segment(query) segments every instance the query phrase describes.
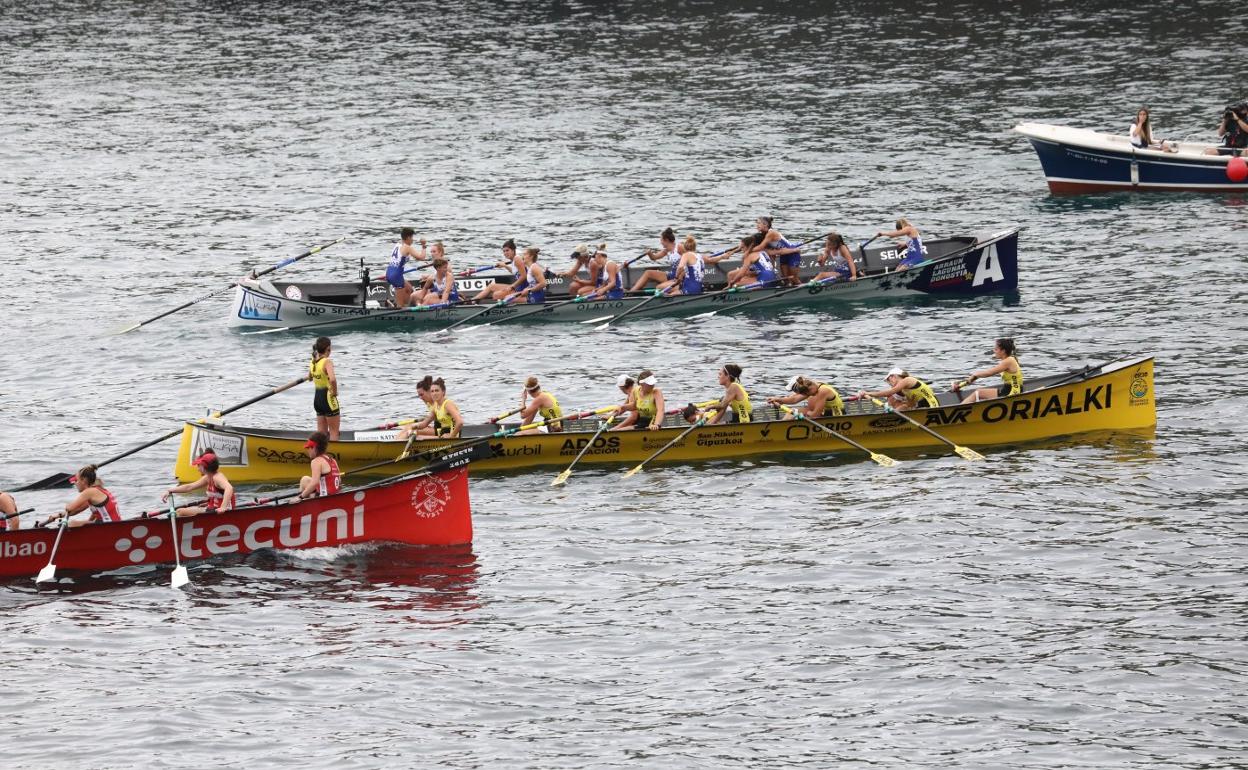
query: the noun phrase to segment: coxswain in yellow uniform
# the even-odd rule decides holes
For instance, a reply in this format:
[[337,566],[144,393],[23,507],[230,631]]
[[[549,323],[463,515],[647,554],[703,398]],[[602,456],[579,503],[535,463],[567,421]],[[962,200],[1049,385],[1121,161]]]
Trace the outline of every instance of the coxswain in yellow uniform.
[[930,385],[900,368],[894,368],[887,373],[886,380],[890,387],[886,390],[874,391],[860,391],[857,397],[887,398],[890,404],[898,411],[917,408],[936,408],[939,404],[936,396]]
[[961,403],[965,404],[993,398],[1011,396],[1021,393],[1023,389],[1023,373],[1017,359],[1016,347],[1012,338],[1000,338],[995,341],[993,355],[999,362],[987,369],[969,374],[964,382],[954,384],[953,389],[960,393],[961,388],[978,380],[999,374],[1004,383],[997,387],[979,388],[965,395]]
[[430,412],[420,421],[403,429],[399,435],[399,439],[406,439],[414,433],[418,439],[443,438],[459,438],[463,425],[463,418],[456,404],[447,397],[444,379],[426,375],[417,385],[418,396],[425,402]]
[[647,429],[656,430],[662,427],[665,405],[664,396],[657,386],[658,382],[653,372],[646,369],[637,376],[635,387],[628,403],[616,409],[615,415],[628,411],[628,416],[618,425],[610,430]]
[[[768,403],[774,405],[793,405],[805,400],[805,404],[800,411],[803,416],[812,419],[833,416],[840,416],[844,414],[844,402],[838,391],[833,386],[802,376],[795,376],[787,383],[791,394],[787,396],[769,398]],[[786,419],[794,419],[792,415],[786,415]]]
[[521,406],[520,417],[522,425],[526,425],[539,419],[546,422],[546,425],[521,432],[519,435],[544,431],[549,432],[561,432],[563,428],[562,422],[550,422],[562,417],[562,411],[557,399],[553,394],[542,389],[537,378],[532,376],[527,379],[521,398]]
[[161,497],[162,502],[168,499],[170,495],[205,489],[206,497],[202,504],[181,507],[176,509],[176,515],[180,517],[211,513],[224,512],[234,509],[235,497],[233,486],[219,468],[219,459],[212,450],[208,450],[191,463],[200,469],[201,478],[193,482],[169,488]]
[[718,374],[718,382],[724,389],[724,395],[716,406],[711,408],[718,414],[711,423],[747,423],[751,421],[752,409],[748,393],[739,380],[743,370],[739,365],[729,363],[723,366]]
[[338,386],[331,357],[331,340],[327,337],[319,337],[314,344],[311,362],[309,366],[309,376],[314,386],[314,407],[317,417],[317,430],[326,433],[332,442],[338,440],[341,417],[338,396]]

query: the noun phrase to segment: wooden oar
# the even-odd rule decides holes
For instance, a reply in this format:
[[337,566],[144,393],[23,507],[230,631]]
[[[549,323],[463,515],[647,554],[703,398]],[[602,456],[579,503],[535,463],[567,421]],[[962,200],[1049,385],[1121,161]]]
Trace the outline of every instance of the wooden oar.
[[171,494],[169,498],[169,514],[172,530],[172,545],[175,557],[175,569],[171,575],[171,585],[173,589],[178,589],[190,583],[189,575],[186,568],[180,563],[180,546],[176,511],[175,496]]
[[785,412],[793,415],[799,421],[805,421],[809,424],[842,441],[870,455],[871,459],[880,465],[886,467],[896,466],[897,461],[886,455],[875,452],[842,434],[812,419],[806,415],[781,403],[779,407]]
[[417,305],[394,309],[372,314],[357,315],[346,318],[342,318],[295,326],[288,326],[241,332],[242,336],[284,332],[293,329],[304,330],[333,325],[340,325],[353,322],[369,321],[410,312],[422,312],[450,307],[467,302],[467,300],[456,301],[429,305]]
[[625,478],[630,477],[641,471],[644,466],[658,457],[686,436],[695,429],[703,426],[716,415],[716,410],[710,410],[688,428],[683,431],[676,437],[663,447],[644,460],[636,466],[626,472]]
[[62,516],[58,532],[49,556],[48,564],[43,568],[39,572],[35,579],[35,583],[43,583],[53,580],[55,576],[56,567],[54,562],[56,553],[59,547],[64,532],[68,525],[69,515],[66,514]]
[[551,486],[558,486],[564,484],[570,476],[574,467],[579,461],[594,444],[603,431],[607,429],[615,417],[611,416],[600,423],[599,427],[587,443],[576,456],[570,465],[551,482]]
[[952,447],[957,454],[967,460],[971,461],[984,460],[984,456],[974,450],[958,445],[888,404],[875,397],[870,397],[871,401],[876,405],[883,408],[886,412],[901,417],[917,427],[925,431],[942,442]]
[[[152,322],[168,316],[215,296],[228,291],[238,285],[239,281],[234,281],[227,286],[216,290],[169,310],[115,332],[117,335],[128,333]],[[344,241],[345,237],[328,243],[316,246],[297,256],[286,259],[274,265],[252,274],[251,278],[257,278],[282,268]]]
[[[221,411],[215,412],[212,416],[216,418],[239,410],[245,407],[294,387],[308,380],[306,375],[284,385],[271,389],[260,395]],[[98,468],[129,456],[149,447],[167,440],[183,433],[184,427],[178,429],[146,443],[128,450],[120,454],[94,464]],[[14,492],[49,489],[68,482],[73,474],[67,473],[58,473],[33,483],[17,488]]]
[[488,419],[486,423],[493,424],[499,423],[499,421],[523,411],[523,407],[520,407]]

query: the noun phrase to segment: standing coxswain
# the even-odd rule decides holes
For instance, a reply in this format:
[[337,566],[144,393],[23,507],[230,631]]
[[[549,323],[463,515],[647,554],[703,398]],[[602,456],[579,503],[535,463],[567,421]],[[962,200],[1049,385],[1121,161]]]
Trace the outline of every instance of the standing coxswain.
[[396,307],[402,308],[407,307],[414,291],[412,284],[405,278],[404,271],[408,259],[423,259],[425,241],[421,239],[421,249],[419,253],[412,244],[414,236],[413,228],[403,227],[400,232],[400,240],[394,247],[389,258],[385,274],[387,282],[393,289],[395,297],[394,302]]
[[62,512],[52,515],[42,523],[46,524],[67,517],[73,517],[84,512],[90,514],[84,518],[70,518],[67,523],[69,527],[77,527],[96,522],[110,522],[121,521],[121,517],[115,496],[102,485],[95,465],[87,465],[81,469],[69,481],[75,485],[78,492],[77,496],[67,504]]
[[900,260],[895,268],[896,271],[903,271],[924,261],[925,255],[920,231],[904,218],[898,218],[895,223],[896,229],[892,231],[877,231],[877,237],[907,237],[906,242],[896,244],[896,248],[905,250],[904,257]]
[[[792,377],[787,385],[790,395],[768,398],[768,403],[774,405],[793,405],[805,400],[805,405],[800,412],[803,416],[813,419],[830,416],[840,416],[844,414],[844,402],[838,391],[830,385],[802,376]],[[786,415],[786,419],[793,419],[792,415]]]
[[1017,358],[1016,347],[1013,338],[1000,338],[995,341],[993,355],[999,362],[986,370],[970,373],[964,382],[954,384],[953,389],[960,393],[961,388],[978,380],[1000,374],[1004,384],[997,387],[979,388],[965,395],[961,403],[965,404],[1000,397],[1011,396],[1021,393],[1023,388],[1023,373]]
[[878,391],[861,391],[857,394],[859,398],[886,398],[897,411],[918,408],[934,408],[939,406],[937,398],[930,385],[900,368],[894,368],[888,372],[885,381],[891,386],[887,389]]
[[317,430],[328,434],[330,441],[338,440],[341,419],[340,406],[338,399],[338,385],[331,357],[331,340],[327,337],[319,337],[314,344],[311,361],[309,365],[309,378],[314,386],[314,410],[317,416]]
[[341,488],[341,473],[335,458],[327,452],[329,440],[325,433],[319,431],[312,434],[304,445],[310,459],[310,475],[301,478],[299,495],[300,499],[336,494]]
[[205,489],[206,497],[202,505],[193,505],[176,508],[176,515],[180,517],[193,516],[205,513],[225,512],[233,509],[235,501],[234,489],[226,476],[219,470],[219,459],[210,448],[191,463],[200,469],[201,477],[196,481],[169,488],[161,497],[163,503],[173,494],[180,494]]

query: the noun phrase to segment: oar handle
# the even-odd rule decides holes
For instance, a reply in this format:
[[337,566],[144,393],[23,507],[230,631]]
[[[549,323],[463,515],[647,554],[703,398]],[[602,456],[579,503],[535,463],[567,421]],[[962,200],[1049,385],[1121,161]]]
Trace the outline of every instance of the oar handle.
[[36,509],[33,507],[0,516],[0,521],[12,519],[28,513],[31,513]]
[[310,379],[310,375],[305,375],[281,386],[272,389],[260,395],[213,414],[213,418],[221,417],[246,407],[250,405],[292,388]]

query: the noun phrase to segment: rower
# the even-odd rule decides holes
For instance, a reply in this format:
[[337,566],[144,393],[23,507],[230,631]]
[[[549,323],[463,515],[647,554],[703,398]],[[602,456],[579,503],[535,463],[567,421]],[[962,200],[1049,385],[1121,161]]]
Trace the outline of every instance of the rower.
[[817,263],[822,268],[831,268],[818,273],[813,280],[818,281],[834,278],[836,282],[857,280],[858,276],[857,265],[845,242],[843,236],[836,232],[832,232],[828,236]]
[[513,239],[509,239],[501,246],[502,258],[496,263],[497,267],[506,268],[512,277],[512,281],[507,283],[496,282],[485,287],[473,298],[472,302],[479,302],[483,300],[499,301],[513,290],[515,281],[523,274],[523,263],[517,256],[515,243]]
[[657,386],[658,382],[652,371],[646,370],[637,375],[636,384],[629,402],[616,408],[613,416],[628,411],[628,415],[622,422],[610,430],[648,429],[656,430],[662,427],[665,405],[663,394]]
[[[599,269],[594,263],[593,259],[594,253],[587,244],[581,244],[576,246],[572,252],[571,257],[575,261],[569,269],[558,276],[569,280],[568,296],[577,296],[584,289],[592,289],[598,285]],[[583,267],[588,273],[588,279],[579,278],[579,273]]]
[[764,236],[761,232],[742,238],[740,248],[743,254],[742,264],[737,268],[729,272],[728,277],[729,286],[733,287],[755,282],[772,283],[779,279],[778,275],[768,254],[761,249]]
[[446,397],[445,380],[427,375],[417,385],[417,394],[429,409],[429,413],[421,421],[405,427],[400,431],[398,438],[406,439],[414,434],[417,439],[446,438],[459,438],[463,425],[463,418],[456,404]]
[[952,389],[960,394],[962,387],[977,380],[999,374],[1004,382],[1000,386],[976,389],[963,398],[962,403],[966,404],[988,399],[1016,395],[1023,391],[1023,373],[1017,359],[1016,347],[1013,338],[1000,338],[995,341],[993,355],[999,362],[987,369],[969,374],[964,382],[954,384]]
[[563,427],[561,422],[550,422],[562,417],[562,411],[557,399],[552,393],[542,390],[537,377],[530,376],[527,380],[521,395],[521,406],[520,417],[522,425],[527,425],[537,417],[546,422],[546,425],[528,430],[522,431],[517,435],[539,432],[561,432]]
[[161,497],[163,503],[173,494],[180,494],[204,489],[207,495],[202,505],[184,506],[176,509],[176,515],[181,518],[207,513],[227,512],[233,509],[235,501],[233,488],[227,477],[219,470],[219,458],[210,448],[191,463],[200,469],[201,477],[196,481],[169,488]]
[[338,386],[332,361],[330,361],[331,343],[329,337],[319,337],[314,344],[311,362],[309,366],[309,378],[314,386],[314,410],[317,416],[317,430],[328,434],[330,441],[338,440],[341,418],[338,397]]
[[449,270],[449,262],[443,255],[433,258],[432,264],[435,274],[425,277],[422,290],[418,293],[416,304],[423,305],[442,304],[461,301],[454,277]]
[[665,261],[667,265],[664,270],[652,269],[646,269],[632,287],[633,292],[643,291],[651,282],[659,285],[660,289],[674,280],[680,256],[676,242],[676,235],[671,227],[667,227],[660,235],[661,250],[650,249],[646,250],[646,256],[656,262]]
[[591,261],[591,267],[595,269],[596,281],[594,286],[583,287],[579,292],[586,300],[605,299],[615,300],[624,298],[623,273],[620,264],[608,258],[605,243],[599,245]]
[[87,518],[69,519],[68,526],[77,527],[92,523],[121,521],[121,517],[115,496],[103,486],[97,474],[96,465],[88,465],[81,469],[70,480],[78,491],[78,495],[64,507],[64,511],[49,517],[44,524],[66,517],[72,517],[84,512],[90,512]]
[[896,229],[892,231],[879,231],[876,237],[896,237],[903,236],[908,239],[903,243],[896,244],[896,249],[905,249],[905,255],[897,264],[894,271],[903,271],[926,260],[921,236],[919,230],[908,222],[905,218],[898,218],[895,223]]
[[790,285],[796,285],[800,282],[799,275],[801,260],[801,250],[798,244],[789,241],[778,231],[773,228],[773,218],[768,216],[761,216],[755,221],[759,233],[763,234],[763,244],[767,251],[769,257],[773,260],[784,283]]
[[419,253],[412,244],[414,236],[413,228],[403,227],[400,232],[400,240],[394,247],[390,256],[385,275],[387,283],[393,288],[395,306],[400,308],[407,307],[414,291],[413,286],[404,276],[404,269],[408,259],[424,259],[424,239],[420,241],[422,249]]
[[310,458],[310,475],[301,478],[299,495],[300,499],[336,494],[341,488],[341,474],[335,458],[327,452],[329,440],[326,434],[320,431],[312,433],[304,446]]
[[724,389],[724,395],[718,403],[711,409],[718,414],[712,423],[750,423],[752,415],[752,409],[748,393],[740,382],[740,377],[743,370],[739,365],[729,363],[724,365],[718,372],[718,382]]
[[683,295],[694,295],[702,293],[705,268],[705,260],[697,251],[697,242],[693,235],[687,235],[682,243],[683,251],[677,266],[674,280],[676,287],[674,294]]
[[524,267],[523,279],[514,284],[505,299],[510,299],[514,297],[525,297],[528,304],[544,304],[547,285],[545,274],[545,268],[537,262],[540,249],[534,247],[530,247],[525,250],[522,258]]
[[897,412],[915,408],[934,408],[939,406],[936,396],[930,385],[900,368],[894,368],[887,373],[886,382],[890,385],[889,389],[878,391],[859,391],[858,398],[886,398]]
[[[812,419],[830,416],[840,416],[844,414],[844,402],[837,390],[830,385],[802,376],[795,376],[789,380],[787,387],[790,392],[788,396],[768,398],[768,403],[777,406],[782,405],[791,405],[806,401],[801,411],[802,416]],[[788,414],[785,419],[794,419],[793,414]]]
[[5,515],[4,519],[0,520],[0,530],[15,530],[20,529],[20,517],[16,516],[18,509],[15,500],[11,494],[0,491],[0,515]]

